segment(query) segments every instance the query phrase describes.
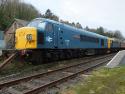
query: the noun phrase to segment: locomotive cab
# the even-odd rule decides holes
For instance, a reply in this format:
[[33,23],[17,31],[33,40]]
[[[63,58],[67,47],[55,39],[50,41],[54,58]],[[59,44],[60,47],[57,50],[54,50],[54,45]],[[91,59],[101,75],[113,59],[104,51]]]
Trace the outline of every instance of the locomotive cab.
[[16,39],[15,48],[18,49],[51,49],[58,48],[58,43],[57,39],[58,41],[57,37],[59,28],[54,24],[51,22],[47,22],[49,21],[42,19],[38,18],[36,19],[35,19],[26,26],[28,27],[23,27],[16,30],[16,35],[15,33],[16,38],[15,41]]
[[15,48],[19,50],[21,50],[21,54],[26,58],[28,58],[27,60],[32,62],[32,64],[38,64],[42,62],[43,62],[44,58],[44,56],[45,56],[49,55],[46,53],[45,55],[45,50],[46,52],[48,48],[49,50],[56,49],[58,48],[58,31],[60,30],[58,26],[59,25],[57,25],[52,22],[48,22],[50,21],[41,18],[37,18],[32,21],[25,27],[20,28],[16,30],[15,37]]
[[15,37],[15,48],[17,49],[21,49],[19,50],[24,49],[36,49],[38,45],[38,43],[43,44],[44,38],[43,39],[44,35],[43,37],[44,34],[43,33],[46,26],[46,23],[39,20],[34,20],[36,21],[31,21],[33,22],[29,23],[27,27],[23,27],[16,30]]

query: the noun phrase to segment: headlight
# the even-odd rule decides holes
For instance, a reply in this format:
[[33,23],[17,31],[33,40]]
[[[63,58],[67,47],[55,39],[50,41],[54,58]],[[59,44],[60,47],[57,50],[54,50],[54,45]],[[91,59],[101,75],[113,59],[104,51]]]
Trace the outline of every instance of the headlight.
[[28,41],[32,41],[32,34],[28,34],[27,33],[26,38]]

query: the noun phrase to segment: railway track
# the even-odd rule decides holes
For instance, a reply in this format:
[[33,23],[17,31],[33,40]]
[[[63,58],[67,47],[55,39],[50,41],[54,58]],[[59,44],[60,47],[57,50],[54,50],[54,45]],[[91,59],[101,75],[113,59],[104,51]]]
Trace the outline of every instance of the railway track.
[[84,73],[85,72],[90,70],[103,64],[108,62],[114,55],[115,54],[110,54],[108,55],[107,55],[95,58],[90,60],[85,61],[81,62],[83,63],[75,64],[61,68],[53,70],[51,70],[47,72],[37,74],[29,76],[24,77],[17,79],[10,80],[8,81],[0,82],[0,94],[36,94],[47,88],[51,87],[64,82],[73,78],[79,75]]

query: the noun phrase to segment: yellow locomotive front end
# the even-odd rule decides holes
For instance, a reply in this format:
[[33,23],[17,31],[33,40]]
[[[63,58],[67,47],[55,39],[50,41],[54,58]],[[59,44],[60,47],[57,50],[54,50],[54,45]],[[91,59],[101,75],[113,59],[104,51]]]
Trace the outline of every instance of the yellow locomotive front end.
[[111,38],[108,38],[108,49],[112,48],[111,47],[111,42],[112,42]]
[[37,48],[37,32],[36,28],[32,27],[23,27],[18,29],[17,28],[15,35],[15,48],[19,50],[26,49],[33,49]]

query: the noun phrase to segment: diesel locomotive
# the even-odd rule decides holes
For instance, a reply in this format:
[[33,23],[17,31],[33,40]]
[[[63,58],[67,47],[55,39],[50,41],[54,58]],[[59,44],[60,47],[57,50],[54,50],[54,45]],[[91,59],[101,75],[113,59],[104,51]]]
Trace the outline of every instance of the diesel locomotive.
[[49,61],[56,60],[66,59],[78,57],[81,57],[87,54],[88,55],[104,53],[106,53],[110,51],[117,51],[124,47],[125,46],[123,42],[119,40],[114,39],[91,32],[81,29],[76,28],[62,23],[47,19],[41,18],[37,18],[33,20],[25,27],[20,28],[16,30],[15,37],[15,48],[18,50],[24,51],[23,52],[28,61],[32,62],[34,64],[38,64]]

